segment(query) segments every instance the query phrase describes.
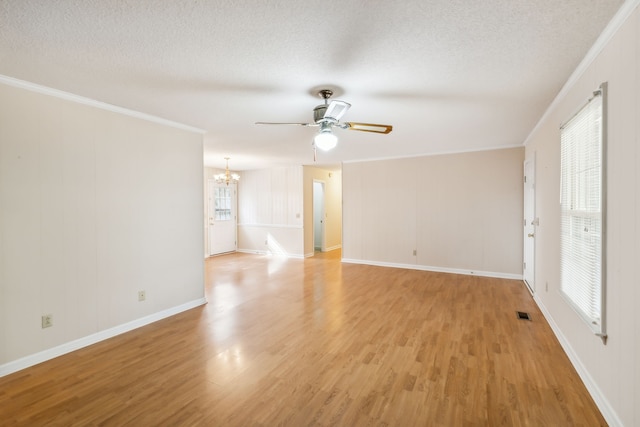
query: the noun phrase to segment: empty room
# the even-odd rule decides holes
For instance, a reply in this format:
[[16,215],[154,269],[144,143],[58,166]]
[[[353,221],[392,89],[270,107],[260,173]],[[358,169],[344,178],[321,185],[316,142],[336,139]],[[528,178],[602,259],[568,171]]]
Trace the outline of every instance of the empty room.
[[640,321],[634,315],[640,302],[640,286],[635,269],[640,251],[640,0],[494,1],[323,2],[267,1],[76,1],[0,0],[0,426],[360,426],[640,426]]

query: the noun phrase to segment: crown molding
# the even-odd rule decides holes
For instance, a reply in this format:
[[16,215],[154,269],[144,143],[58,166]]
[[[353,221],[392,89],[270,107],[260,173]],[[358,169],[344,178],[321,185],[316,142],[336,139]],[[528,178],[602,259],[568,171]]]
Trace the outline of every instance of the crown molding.
[[488,151],[505,150],[507,149],[522,148],[522,144],[497,146],[482,148],[478,148],[455,150],[438,152],[413,154],[398,156],[394,156],[371,158],[366,158],[351,160],[346,160],[341,163],[343,164],[351,164],[371,162],[393,160],[408,159],[439,156],[452,155],[483,152]]
[[155,116],[121,107],[95,100],[70,93],[3,75],[0,75],[0,83],[50,96],[69,101],[101,109],[152,122],[200,134],[205,134],[206,130],[201,129]]
[[640,5],[640,0],[627,0],[620,8],[605,28],[589,51],[570,76],[564,85],[524,141],[522,145],[526,146],[527,144],[555,108],[564,98],[570,90],[576,83],[626,21]]

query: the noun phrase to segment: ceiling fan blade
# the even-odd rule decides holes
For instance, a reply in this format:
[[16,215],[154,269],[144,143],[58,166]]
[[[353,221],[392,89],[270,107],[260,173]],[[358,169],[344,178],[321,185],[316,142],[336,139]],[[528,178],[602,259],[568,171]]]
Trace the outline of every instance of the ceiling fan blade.
[[282,122],[255,122],[255,124],[262,125],[289,125],[308,126],[318,126],[317,124],[313,123],[302,123]]
[[332,120],[339,121],[342,116],[347,112],[351,105],[346,102],[338,100],[332,100],[328,105],[323,118]]
[[346,122],[348,129],[352,130],[377,133],[386,134],[391,132],[393,128],[392,125],[378,124],[366,123],[350,122]]

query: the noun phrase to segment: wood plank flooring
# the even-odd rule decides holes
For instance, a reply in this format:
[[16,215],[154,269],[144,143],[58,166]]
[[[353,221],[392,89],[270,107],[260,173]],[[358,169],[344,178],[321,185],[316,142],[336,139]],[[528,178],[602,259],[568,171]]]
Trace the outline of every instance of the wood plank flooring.
[[[304,260],[291,260],[244,254],[220,256],[206,260],[206,280],[208,304],[0,379],[0,426],[13,426],[369,426],[601,426],[605,422],[523,284],[517,281],[339,263],[339,250]],[[516,310],[530,312],[533,321],[518,320]]]

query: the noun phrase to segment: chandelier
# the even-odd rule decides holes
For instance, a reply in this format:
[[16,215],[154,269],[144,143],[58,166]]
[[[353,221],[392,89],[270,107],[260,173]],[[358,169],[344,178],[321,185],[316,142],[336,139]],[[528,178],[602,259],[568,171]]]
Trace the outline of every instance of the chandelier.
[[225,156],[226,164],[226,168],[224,174],[215,174],[214,177],[217,183],[226,183],[227,187],[231,183],[237,183],[241,177],[236,173],[231,173],[229,169],[228,162],[230,158]]

